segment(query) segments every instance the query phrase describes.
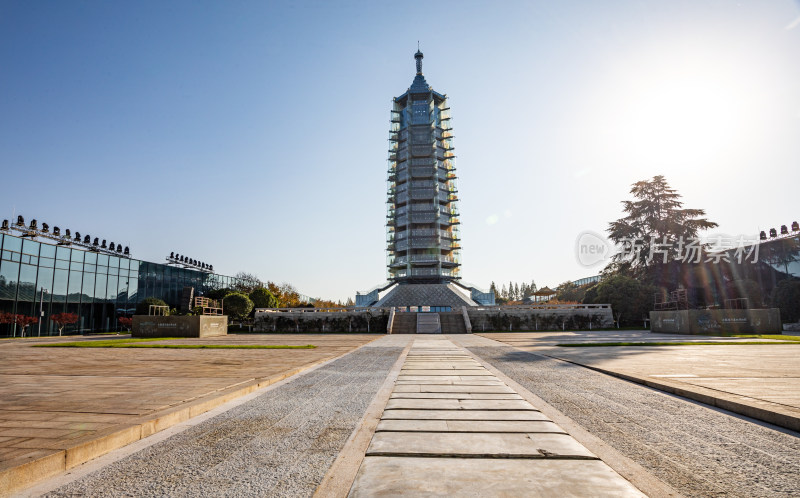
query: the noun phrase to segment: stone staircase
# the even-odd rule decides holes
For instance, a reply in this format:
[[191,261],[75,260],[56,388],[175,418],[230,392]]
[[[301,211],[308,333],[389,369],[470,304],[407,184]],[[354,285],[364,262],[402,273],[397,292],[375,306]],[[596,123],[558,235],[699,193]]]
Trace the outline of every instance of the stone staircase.
[[444,312],[439,314],[441,327],[441,333],[448,334],[466,334],[467,332],[464,320],[464,315],[460,312]]
[[417,323],[416,313],[400,312],[395,314],[392,326],[391,334],[412,334],[416,333]]
[[417,317],[416,330],[416,334],[441,334],[442,330],[440,322],[440,317],[438,313],[416,313]]

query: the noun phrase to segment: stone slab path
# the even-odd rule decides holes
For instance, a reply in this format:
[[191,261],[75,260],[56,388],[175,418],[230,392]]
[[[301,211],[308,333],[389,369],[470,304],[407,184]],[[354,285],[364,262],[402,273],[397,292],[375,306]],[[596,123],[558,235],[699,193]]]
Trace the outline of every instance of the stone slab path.
[[644,495],[472,357],[470,353],[444,337],[438,338],[415,338],[350,491],[350,496],[610,496],[620,497]]

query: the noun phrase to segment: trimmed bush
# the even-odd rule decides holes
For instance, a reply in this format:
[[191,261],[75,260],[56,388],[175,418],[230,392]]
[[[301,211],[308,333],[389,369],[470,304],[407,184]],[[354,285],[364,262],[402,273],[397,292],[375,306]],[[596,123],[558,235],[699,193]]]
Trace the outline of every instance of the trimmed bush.
[[142,300],[136,307],[136,315],[149,315],[149,306],[153,305],[156,306],[167,306],[167,303],[160,299],[152,297],[149,297]]

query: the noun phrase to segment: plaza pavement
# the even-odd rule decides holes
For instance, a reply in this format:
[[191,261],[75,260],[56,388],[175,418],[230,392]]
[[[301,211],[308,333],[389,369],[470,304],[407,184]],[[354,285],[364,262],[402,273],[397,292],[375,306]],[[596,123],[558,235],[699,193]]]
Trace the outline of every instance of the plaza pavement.
[[[352,475],[361,467],[352,492],[358,497],[377,484],[374,476],[388,476],[387,489],[401,484],[411,468],[430,476],[430,489],[421,485],[419,494],[442,489],[436,459],[460,462],[443,480],[478,474],[496,466],[497,474],[507,476],[496,483],[512,491],[519,461],[494,458],[514,456],[520,459],[565,455],[564,461],[581,458],[604,465],[599,459],[573,446],[574,455],[540,445],[529,446],[539,433],[508,419],[493,420],[507,425],[494,435],[485,421],[475,426],[482,436],[464,435],[457,419],[470,413],[502,412],[502,402],[528,403],[522,418],[540,412],[539,408],[503,388],[504,382],[479,366],[462,345],[499,341],[521,350],[560,359],[675,392],[722,407],[733,398],[733,407],[746,406],[793,421],[798,414],[798,354],[800,346],[713,346],[562,348],[554,344],[573,341],[588,342],[712,339],[637,332],[494,333],[471,336],[436,336],[405,336],[419,344],[402,355],[394,377],[387,377],[384,398],[377,394],[372,410],[376,427],[362,435],[363,448],[354,452],[349,442],[339,457],[350,456]],[[316,344],[315,350],[193,350],[30,348],[35,340],[1,342],[0,350],[0,496],[53,475],[263,387],[377,339],[379,335],[342,334],[338,335],[244,335],[190,341],[253,344]],[[480,439],[484,449],[476,455],[457,447],[463,437]],[[426,419],[440,409],[446,412],[436,427],[417,426],[416,418]],[[541,433],[567,436],[544,416],[537,421],[554,430]],[[614,481],[620,477],[600,464],[599,472]],[[541,475],[555,476],[551,462],[541,467]],[[441,369],[463,370],[460,375],[441,376]],[[459,383],[474,386],[488,382],[485,388],[458,387]],[[520,439],[523,449],[513,449],[514,439]],[[482,467],[475,461],[488,456],[486,465]],[[529,475],[516,484],[531,483]],[[477,392],[489,388],[505,392]],[[420,433],[437,435],[419,438]],[[635,487],[624,492],[636,494]]]
[[603,342],[690,342],[708,341],[731,343],[754,340],[744,338],[658,334],[642,331],[600,331],[485,333],[476,334],[492,340],[502,342],[521,350],[567,361],[737,413],[800,432],[800,341],[795,345],[725,345],[669,346],[560,347],[556,344]]
[[110,336],[0,340],[0,496],[42,479],[59,473],[207,411],[217,406],[348,352],[381,337],[377,334],[305,334],[301,335],[247,334],[201,339],[162,341],[158,343],[294,345],[314,344],[316,349],[207,349],[39,348],[32,345],[48,342],[105,340]]

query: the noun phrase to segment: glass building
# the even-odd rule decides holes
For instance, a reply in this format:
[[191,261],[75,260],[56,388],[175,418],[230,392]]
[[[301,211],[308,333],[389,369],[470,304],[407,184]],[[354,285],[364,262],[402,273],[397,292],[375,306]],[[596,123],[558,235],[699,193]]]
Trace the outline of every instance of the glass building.
[[[148,297],[163,299],[171,307],[177,307],[182,289],[186,286],[193,286],[197,295],[209,290],[234,286],[236,278],[111,255],[69,246],[43,242],[0,232],[0,312],[39,317],[41,308],[45,316],[41,317],[41,335],[58,334],[57,326],[48,318],[53,314],[65,312],[76,313],[79,318],[77,323],[66,328],[65,333],[77,333],[93,331],[111,331],[119,329],[117,321],[119,317],[132,315],[137,303]],[[18,328],[13,324],[0,324],[0,336],[20,335]],[[25,335],[37,335],[39,325],[32,325]]]
[[444,283],[460,278],[460,257],[459,216],[452,128],[447,96],[432,90],[422,74],[422,52],[415,53],[416,75],[410,88],[401,96],[394,98],[391,112],[390,145],[388,165],[387,207],[387,257],[388,279],[393,282],[406,283]]

